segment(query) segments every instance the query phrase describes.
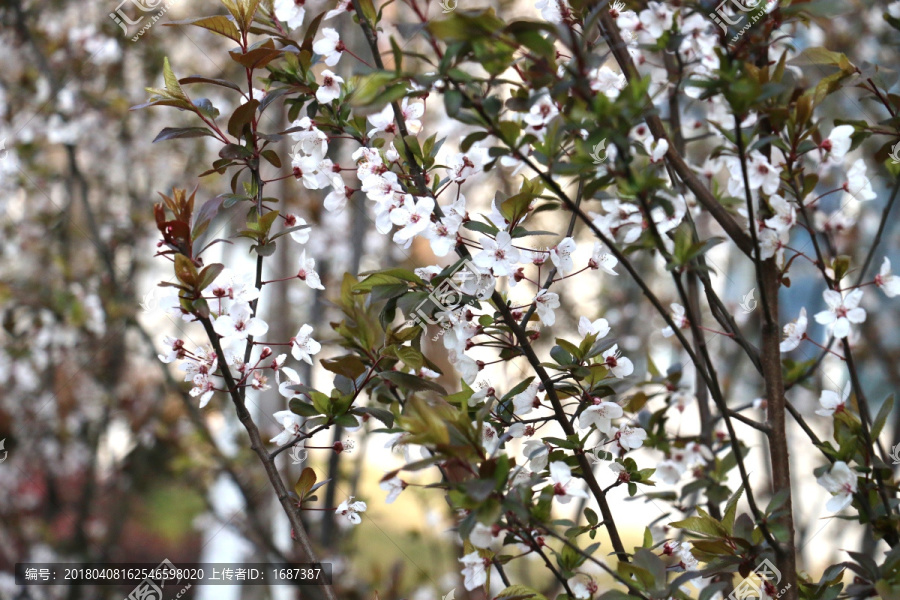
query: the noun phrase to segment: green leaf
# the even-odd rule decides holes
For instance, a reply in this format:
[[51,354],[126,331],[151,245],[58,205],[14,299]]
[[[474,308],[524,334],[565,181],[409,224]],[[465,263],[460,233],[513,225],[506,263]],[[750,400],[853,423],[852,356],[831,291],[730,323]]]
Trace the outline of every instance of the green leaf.
[[166,90],[175,98],[182,100],[188,100],[188,96],[185,94],[171,68],[167,56],[164,59],[164,78],[166,86]]
[[208,78],[199,76],[190,76],[179,79],[179,83],[183,85],[187,84],[200,83],[215,85],[228,88],[240,92],[242,92],[241,88],[237,85],[230,81],[221,79]]
[[395,371],[389,372],[381,372],[380,376],[403,388],[413,391],[434,391],[444,396],[448,395],[446,390],[438,384],[411,374],[403,373]]
[[317,477],[313,469],[309,467],[303,468],[303,470],[297,482],[294,487],[294,490],[301,499],[311,491],[316,482]]
[[469,221],[464,223],[463,222],[463,226],[470,230],[482,233],[489,235],[496,235],[499,231],[499,229],[489,224],[477,221]]
[[352,91],[348,99],[352,106],[362,107],[371,105],[376,99],[380,99],[384,91],[388,86],[396,81],[396,74],[386,71],[375,71],[354,79],[351,87]]
[[389,428],[393,428],[394,418],[394,414],[385,409],[377,407],[360,407],[358,410],[374,417],[383,423]]
[[877,439],[880,435],[886,422],[887,418],[893,409],[894,403],[894,397],[892,393],[884,401],[873,423],[871,434],[872,439]]
[[274,48],[274,43],[270,38],[265,45],[261,45],[248,50],[245,54],[240,48],[229,51],[229,55],[237,62],[246,68],[251,69],[260,69],[265,67],[268,63],[282,55],[284,51]]
[[346,355],[340,357],[328,359],[324,359],[320,361],[323,367],[327,370],[337,374],[343,375],[354,381],[361,375],[366,372],[366,368],[359,358],[353,355]]
[[228,122],[227,128],[229,133],[233,136],[240,139],[242,136],[244,128],[252,122],[259,104],[258,100],[254,99],[243,104],[236,108]]
[[195,286],[197,279],[197,271],[192,261],[186,256],[180,253],[175,255],[175,276],[182,282],[191,287]]
[[725,513],[722,524],[729,534],[733,534],[734,522],[736,514],[737,504],[743,492],[743,486],[741,486],[729,499],[726,505]]
[[702,509],[697,510],[705,516],[694,516],[683,520],[670,523],[670,526],[714,537],[724,537],[729,534],[720,523],[702,511]]
[[164,26],[191,25],[206,29],[227,37],[239,43],[241,42],[241,36],[236,24],[222,14],[215,16],[201,17],[169,22],[164,24]]
[[512,196],[500,204],[500,212],[509,222],[514,223],[518,221],[527,214],[529,207],[534,199],[534,194],[519,193]]
[[495,597],[496,599],[511,600],[547,600],[546,596],[543,595],[533,589],[523,585],[513,585],[506,588]]
[[281,159],[275,151],[271,149],[268,149],[261,152],[261,155],[272,165],[277,168],[281,168],[282,164]]
[[396,350],[397,355],[403,362],[405,364],[415,371],[419,371],[424,365],[424,357],[421,352],[410,346],[399,346]]
[[153,141],[153,143],[174,139],[185,138],[194,138],[206,136],[215,137],[211,131],[204,127],[195,127],[173,128],[166,127],[162,129]]
[[357,294],[371,292],[375,286],[384,285],[402,284],[405,281],[399,277],[385,273],[378,272],[380,273],[374,273],[368,276],[362,281],[352,286],[353,293]]
[[321,414],[316,408],[309,404],[300,400],[299,398],[292,398],[289,403],[290,410],[295,414],[305,417],[313,417]]
[[201,291],[213,283],[213,282],[224,269],[224,264],[214,263],[205,267],[200,271],[196,288],[199,291]]

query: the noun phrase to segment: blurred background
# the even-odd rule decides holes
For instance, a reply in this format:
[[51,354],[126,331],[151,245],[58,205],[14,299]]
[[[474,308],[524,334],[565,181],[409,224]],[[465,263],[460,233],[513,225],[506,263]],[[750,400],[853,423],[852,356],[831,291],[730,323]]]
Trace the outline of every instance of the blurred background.
[[[130,1],[6,0],[0,6],[0,384],[0,598],[123,598],[122,590],[98,587],[15,587],[11,571],[16,562],[260,562],[296,559],[289,526],[227,401],[219,396],[201,411],[179,372],[157,359],[164,334],[201,341],[198,331],[166,314],[157,282],[171,278],[169,262],[154,258],[157,236],[151,209],[159,193],[199,185],[198,204],[228,189],[230,175],[197,178],[217,156],[208,138],[151,144],[162,127],[192,125],[187,116],[168,109],[128,110],[146,99],[145,87],[159,87],[164,55],[180,77],[193,74],[241,81],[222,38],[198,29],[164,26],[172,20],[222,12],[215,0],[173,0],[160,3],[166,15],[138,37],[144,23],[120,26],[109,15],[120,8],[135,13]],[[304,464],[294,464],[286,452],[280,458],[285,479],[292,483],[305,465],[332,481],[319,496],[324,506],[335,506],[351,494],[369,503],[361,525],[349,528],[330,512],[310,512],[309,526],[323,562],[332,562],[341,598],[438,599],[456,587],[456,598],[465,598],[457,560],[463,552],[441,493],[412,486],[389,506],[377,484],[383,473],[404,463],[404,456],[389,449],[390,436],[368,433],[369,425],[357,432],[328,432],[310,443],[327,447],[337,440],[353,439],[353,451],[310,450]],[[327,324],[339,316],[329,302],[343,275],[399,264],[416,267],[439,263],[426,243],[404,251],[377,232],[358,194],[342,214],[325,213],[320,193],[306,190],[290,177],[269,187],[291,210],[313,224],[308,244],[283,247],[267,265],[266,279],[294,275],[301,250],[316,258],[326,291],[317,292],[293,283],[267,289],[260,310],[272,330],[287,340],[302,323],[312,323],[325,347],[317,359],[340,353]],[[574,331],[579,316],[608,318],[622,348],[644,374],[649,358],[662,369],[679,367],[682,355],[660,335],[661,323],[626,276],[578,279],[577,293],[563,294],[554,336]],[[804,564],[810,572],[844,557],[841,548],[875,548],[856,527],[843,527],[823,509],[827,494],[816,485],[810,471],[821,463],[795,430],[791,468],[803,494],[795,501]],[[867,293],[868,318],[857,350],[874,411],[898,383],[897,310],[878,293]],[[853,19],[832,19],[790,39],[800,48],[829,39],[831,49],[847,51],[852,60],[896,64],[896,42],[881,22],[881,6],[860,3]],[[711,254],[715,283],[741,321],[755,327],[756,315],[743,313],[738,304],[754,285],[747,266],[721,246]],[[730,402],[741,407],[761,395],[761,382],[740,359],[735,345],[710,337],[725,366],[720,369]],[[646,498],[619,495],[613,505],[628,545],[638,544],[649,520],[659,528],[676,517]],[[839,252],[864,254],[891,184],[876,164],[870,171],[880,196],[857,215],[861,228],[835,234]],[[184,597],[222,600],[315,598],[315,592],[293,586],[191,588]],[[821,310],[821,290],[808,267],[798,262],[784,300],[784,318],[795,318],[800,306]],[[821,376],[791,393],[796,405],[812,416],[821,389],[841,389],[846,375],[842,365],[826,358]],[[516,190],[521,179],[511,172],[493,171],[463,188],[472,203],[488,211],[494,189]],[[265,440],[282,429],[271,414],[285,408],[285,400],[273,389],[247,397]],[[824,107],[837,117],[876,120],[883,117],[878,106],[861,107],[851,92]],[[504,391],[522,379],[525,368],[515,362],[483,370],[478,380]],[[207,260],[250,269],[246,246],[219,244]],[[767,481],[763,442],[755,430],[745,429],[756,482]],[[675,299],[668,278],[659,264],[636,257],[663,299]],[[211,226],[217,238],[233,235],[244,214],[224,211]],[[336,24],[345,43],[361,56],[368,55],[348,17]],[[518,582],[542,586],[540,571],[519,560],[509,573]],[[672,426],[685,436],[698,431],[696,409],[689,405]],[[429,101],[424,131],[450,131],[435,102]],[[308,367],[299,374],[309,384],[329,391],[330,374]],[[241,100],[212,89],[209,99],[226,116]],[[506,17],[538,15],[529,3],[500,2]],[[897,255],[897,237],[892,220],[877,258]],[[351,165],[352,148],[335,143],[335,162]],[[270,132],[287,127],[286,115],[270,109]],[[366,68],[344,56],[339,73],[345,76]],[[443,384],[453,390],[459,383],[445,359]],[[591,239],[578,234],[582,262],[590,255]],[[307,18],[333,6],[310,0]],[[895,421],[883,439],[891,445],[900,440]],[[830,421],[812,418],[817,430],[827,437]],[[691,388],[693,371],[684,364],[683,382]],[[439,340],[430,356],[439,361],[444,354]],[[563,229],[551,216],[543,229]],[[659,457],[650,452],[642,459],[651,467]],[[443,149],[449,154],[460,138],[453,137]],[[403,10],[394,4],[392,17],[400,20]]]

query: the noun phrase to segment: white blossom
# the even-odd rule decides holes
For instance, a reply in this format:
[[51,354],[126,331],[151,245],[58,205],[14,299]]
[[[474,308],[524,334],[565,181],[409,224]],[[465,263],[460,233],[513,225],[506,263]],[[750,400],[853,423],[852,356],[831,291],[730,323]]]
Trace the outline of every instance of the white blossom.
[[326,155],[328,148],[328,138],[325,133],[316,128],[309,117],[304,117],[291,123],[290,129],[300,128],[300,131],[291,132],[290,135],[297,143],[294,147],[304,154],[313,157],[317,160],[322,160]]
[[857,490],[857,476],[848,466],[844,461],[837,461],[833,465],[829,472],[817,478],[817,482],[833,495],[826,505],[827,510],[834,512],[839,512],[851,504],[853,499],[852,496]]
[[407,487],[407,484],[398,477],[396,477],[380,482],[379,487],[388,493],[386,500],[387,505],[393,503],[404,489]]
[[418,203],[413,195],[406,195],[402,205],[391,212],[391,222],[400,227],[393,237],[393,242],[409,247],[414,237],[424,232],[431,224],[431,216],[434,209],[434,200],[428,197],[419,198]]
[[554,494],[561,504],[568,504],[574,497],[587,498],[587,493],[583,490],[577,487],[577,480],[572,477],[570,467],[565,463],[560,461],[556,461],[550,464],[550,475],[553,486]]
[[600,318],[592,322],[586,317],[582,316],[579,318],[578,329],[579,335],[586,337],[589,335],[595,335],[597,340],[604,338],[611,330],[608,322],[605,318]]
[[284,430],[270,440],[270,442],[282,447],[300,434],[303,422],[301,417],[288,410],[280,411],[273,414],[274,419],[283,426]]
[[851,137],[855,130],[853,126],[849,125],[841,125],[834,128],[826,140],[824,140],[820,146],[824,151],[830,153],[830,156],[836,159],[840,159],[844,157],[850,149],[852,141]]
[[632,374],[634,370],[633,362],[626,357],[620,355],[618,349],[618,345],[614,345],[603,353],[602,356],[607,367],[614,376],[618,378],[623,378]]
[[477,551],[473,551],[459,560],[464,566],[461,572],[464,578],[464,586],[468,591],[472,591],[484,585],[487,580],[487,563],[486,559],[481,558]]
[[298,360],[302,360],[312,365],[311,356],[317,354],[321,349],[321,344],[312,338],[313,327],[305,323],[299,330],[296,336],[291,339],[291,351],[294,358]]
[[680,480],[684,472],[684,466],[678,462],[668,459],[666,459],[658,463],[654,474],[656,478],[665,483],[672,485],[677,484]]
[[823,297],[829,309],[815,314],[815,320],[819,323],[826,326],[830,333],[840,339],[845,338],[851,333],[851,323],[856,324],[863,323],[866,319],[866,311],[858,306],[863,295],[863,290],[856,289],[843,297],[840,292],[833,290],[827,290],[823,293]]
[[353,502],[353,496],[350,496],[347,500],[343,501],[335,510],[336,514],[342,516],[346,516],[350,523],[354,525],[359,524],[361,521],[359,514],[367,510],[367,506],[365,502],[359,501]]
[[498,231],[495,240],[483,235],[480,240],[482,250],[473,256],[473,262],[480,267],[492,270],[493,274],[499,277],[511,275],[515,270],[515,266],[520,258],[519,250],[513,246],[510,234],[505,231]]
[[615,436],[620,446],[626,451],[638,448],[642,446],[644,441],[647,437],[646,431],[640,427],[636,427],[623,424],[618,429]]
[[550,259],[562,275],[566,276],[572,273],[574,269],[572,255],[576,249],[576,244],[570,236],[562,240],[558,245],[550,250]]
[[601,401],[586,408],[579,417],[579,427],[586,430],[592,426],[596,426],[597,430],[606,435],[610,435],[612,431],[612,420],[622,417],[624,412],[621,406],[612,402]]
[[524,390],[513,397],[514,415],[521,416],[527,414],[534,408],[538,407],[540,402],[537,398],[539,383],[536,381],[528,385]]
[[213,322],[213,328],[222,338],[223,345],[230,346],[237,342],[243,341],[250,337],[258,337],[264,335],[268,330],[268,324],[260,318],[253,316],[253,312],[249,304],[242,302],[235,302],[230,307],[227,315],[221,315]]
[[615,99],[627,83],[625,76],[616,72],[604,65],[599,68],[592,71],[589,75],[589,84],[592,90],[600,92],[604,94],[611,99]]
[[823,416],[833,416],[835,413],[844,411],[852,389],[851,382],[847,382],[844,387],[840,395],[831,390],[822,390],[819,401],[822,408],[816,410],[816,414]]
[[549,456],[549,449],[543,441],[537,440],[526,440],[523,445],[524,454],[530,462],[532,470],[537,473],[542,471],[547,467]]
[[324,61],[327,66],[334,66],[340,60],[342,53],[342,46],[338,32],[332,28],[323,28],[321,31],[321,36],[313,45],[313,51],[318,54],[324,57]]
[[885,256],[879,274],[875,276],[875,285],[882,290],[887,297],[892,298],[900,294],[900,277],[891,273],[891,261]]
[[328,104],[340,97],[341,93],[341,85],[344,81],[341,77],[326,69],[321,74],[322,80],[315,94],[317,100],[323,104]]
[[305,14],[305,10],[304,3],[293,0],[275,0],[274,5],[274,11],[277,19],[287,24],[290,29],[295,29],[301,26],[303,22]]
[[870,181],[866,176],[866,172],[867,168],[863,159],[857,159],[853,164],[847,174],[847,181],[844,185],[844,189],[851,195],[858,200],[863,201],[871,200],[877,197],[873,189]]
[[583,573],[579,573],[568,579],[567,583],[576,600],[589,600],[599,589],[597,584],[592,578]]
[[469,540],[473,546],[477,548],[486,549],[490,547],[497,539],[493,532],[493,528],[485,525],[477,521],[469,535]]
[[798,319],[794,322],[787,323],[783,328],[784,339],[780,344],[780,352],[788,352],[797,348],[805,336],[808,323],[806,309],[802,306]]
[[306,249],[303,250],[300,260],[300,267],[297,274],[297,277],[302,280],[312,289],[324,290],[325,289],[321,282],[320,278],[315,269],[315,259],[306,256]]
[[[684,307],[677,303],[673,303],[670,305],[672,312],[671,317],[673,322],[678,329],[683,329],[689,326],[689,322],[686,316]],[[667,338],[673,336],[674,332],[672,328],[667,326],[662,331],[663,336]]]
[[614,270],[618,263],[618,259],[611,254],[603,251],[603,247],[599,242],[595,242],[592,254],[588,264],[591,269],[599,269],[611,275],[617,276],[619,274]]
[[533,301],[536,307],[536,311],[542,323],[548,327],[554,325],[555,321],[555,315],[554,310],[560,306],[559,297],[556,293],[550,292],[545,289],[543,289],[538,292]]
[[669,148],[668,141],[663,138],[656,140],[652,138],[648,138],[644,143],[644,147],[649,156],[652,163],[657,163],[663,160]]

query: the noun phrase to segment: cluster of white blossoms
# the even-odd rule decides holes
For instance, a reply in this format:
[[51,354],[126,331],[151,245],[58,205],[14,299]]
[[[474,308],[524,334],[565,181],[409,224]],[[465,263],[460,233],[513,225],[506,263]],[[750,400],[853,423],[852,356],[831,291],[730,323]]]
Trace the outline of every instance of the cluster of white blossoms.
[[[193,384],[190,394],[199,399],[201,409],[207,405],[216,391],[227,391],[223,378],[215,374],[221,364],[227,365],[239,385],[261,391],[269,389],[269,374],[274,375],[279,391],[288,399],[295,395],[287,386],[301,383],[295,369],[285,366],[287,355],[281,354],[269,360],[274,355],[270,347],[260,343],[258,338],[266,335],[269,327],[263,319],[254,315],[251,303],[259,298],[260,292],[255,286],[250,273],[236,273],[226,267],[205,291],[205,298],[210,308],[213,329],[220,337],[220,344],[225,357],[221,356],[209,345],[188,349],[183,339],[167,336],[163,340],[164,350],[158,357],[164,363],[180,362],[179,369],[185,372],[184,380]],[[321,345],[312,337],[313,327],[304,324],[290,341],[292,357],[312,364],[311,357],[321,349]],[[284,432],[271,441],[282,444],[299,433],[299,421],[288,419],[285,415],[289,410],[274,414],[276,421],[284,426],[285,432],[293,432],[288,438]],[[192,316],[182,309],[177,294],[162,298],[160,305],[173,316],[191,320]],[[254,345],[249,362],[244,362],[247,345],[252,338]]]

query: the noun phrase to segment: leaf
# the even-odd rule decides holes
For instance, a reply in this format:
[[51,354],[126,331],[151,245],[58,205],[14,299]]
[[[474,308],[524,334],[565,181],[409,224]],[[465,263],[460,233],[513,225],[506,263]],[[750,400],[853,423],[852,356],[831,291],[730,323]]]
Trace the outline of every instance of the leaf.
[[275,151],[271,149],[268,149],[261,152],[261,155],[272,165],[277,168],[281,168],[282,164],[281,159]]
[[195,127],[173,128],[166,127],[162,129],[153,141],[153,143],[181,138],[194,138],[206,136],[215,137],[211,131],[204,127]]
[[358,410],[374,417],[383,423],[389,428],[393,428],[394,418],[394,414],[385,409],[377,407],[360,407]]
[[224,268],[224,264],[214,263],[203,268],[198,277],[198,282],[196,287],[197,291],[201,291],[213,283],[213,281],[217,278]]
[[805,49],[797,56],[789,61],[789,64],[800,66],[821,65],[839,66],[843,64],[850,64],[846,56],[841,53],[832,51],[822,47],[811,47]]
[[294,490],[301,499],[311,491],[316,482],[317,477],[313,469],[309,467],[303,468],[303,470],[297,482],[294,487]]
[[305,417],[313,417],[322,414],[316,408],[309,404],[300,400],[299,398],[292,398],[289,403],[290,410],[295,414]]
[[887,397],[883,403],[873,423],[871,434],[872,439],[878,439],[889,415],[892,412],[894,404],[894,397],[893,394]]
[[268,63],[282,55],[284,51],[274,48],[274,41],[272,47],[265,46],[253,48],[244,53],[237,49],[228,51],[232,59],[248,69],[260,69],[265,67]]
[[405,364],[415,371],[419,371],[424,365],[424,355],[416,349],[410,346],[399,346],[396,350],[397,355],[403,362]]
[[261,0],[241,0],[240,11],[243,18],[244,28],[245,30],[249,28],[252,23],[259,6]]
[[728,534],[719,522],[704,513],[705,516],[694,516],[683,520],[670,523],[670,526],[714,537],[724,537]]
[[177,78],[174,74],[171,68],[167,56],[164,59],[164,79],[166,86],[166,90],[175,98],[186,101],[189,99],[181,87]]
[[547,600],[546,596],[543,595],[529,587],[522,585],[513,585],[506,588],[495,597],[496,599],[513,600]]
[[366,366],[355,356],[349,355],[339,357],[330,359],[324,359],[320,361],[325,369],[337,374],[343,375],[352,380],[354,380],[366,371]]
[[470,221],[463,223],[463,226],[470,230],[491,235],[495,235],[498,233],[499,229],[489,224],[477,221]]
[[375,71],[353,79],[352,91],[349,99],[350,105],[361,107],[370,105],[377,99],[380,101],[385,90],[389,85],[396,82],[396,74],[385,71]]
[[435,391],[443,396],[447,395],[446,389],[437,384],[414,375],[399,372],[395,371],[379,373],[381,377],[388,380],[401,387],[414,391]]
[[237,85],[229,81],[221,79],[208,78],[200,76],[190,76],[179,79],[179,83],[183,85],[187,84],[200,83],[215,85],[228,88],[240,92],[242,92],[241,88]]
[[175,255],[175,273],[177,278],[183,283],[192,287],[196,284],[197,278],[197,272],[195,267],[191,260],[186,256],[180,253]]
[[241,138],[243,133],[244,127],[252,122],[259,104],[259,100],[253,99],[236,108],[228,122],[227,128],[229,133],[236,138]]
[[449,18],[435,21],[430,21],[427,28],[436,38],[446,41],[471,42],[479,38],[487,37],[500,30],[504,26],[504,22],[497,17],[493,9],[487,9],[478,11],[464,11],[454,12]]
[[500,212],[506,219],[512,223],[519,221],[528,211],[528,209],[534,199],[532,194],[520,193],[512,196],[500,204]]
[[384,285],[403,284],[404,280],[393,275],[378,272],[380,273],[374,273],[368,276],[362,281],[352,286],[352,291],[356,294],[370,292],[375,286]]
[[209,30],[229,38],[239,43],[241,42],[241,35],[236,25],[229,19],[225,16],[221,15],[215,16],[201,17],[169,22],[164,24],[164,26],[191,25]]

